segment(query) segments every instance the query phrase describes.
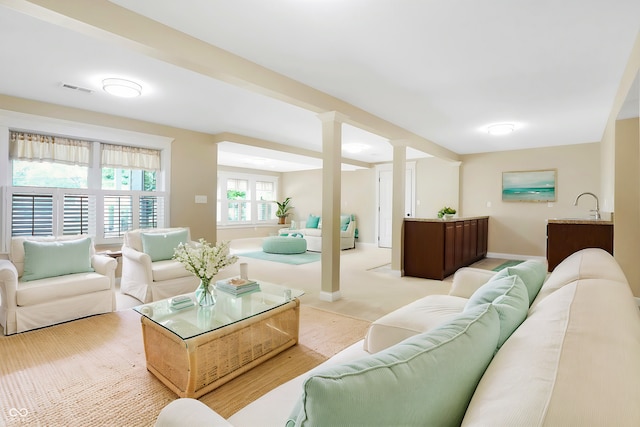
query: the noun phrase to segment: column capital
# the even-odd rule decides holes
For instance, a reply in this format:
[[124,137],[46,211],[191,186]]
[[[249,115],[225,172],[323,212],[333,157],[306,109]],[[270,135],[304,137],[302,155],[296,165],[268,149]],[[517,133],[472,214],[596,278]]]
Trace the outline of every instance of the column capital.
[[408,147],[409,145],[409,140],[407,139],[392,139],[394,140],[389,140],[389,143],[394,147]]
[[317,114],[317,117],[323,122],[338,122],[342,123],[346,122],[349,118],[349,117],[343,114],[336,111],[327,111],[329,112],[325,112]]

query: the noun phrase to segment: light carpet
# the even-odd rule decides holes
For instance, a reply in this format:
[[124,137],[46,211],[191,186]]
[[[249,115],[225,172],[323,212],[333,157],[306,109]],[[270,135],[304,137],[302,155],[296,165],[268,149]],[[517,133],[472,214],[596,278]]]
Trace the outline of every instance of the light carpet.
[[267,253],[263,251],[255,251],[251,252],[245,252],[237,254],[245,257],[293,265],[300,265],[320,261],[321,257],[321,253],[312,252],[308,252],[297,254],[281,254]]
[[[0,426],[40,425],[45,426],[152,426],[161,408],[178,397],[146,370],[139,315],[131,310],[124,310],[6,337],[0,338]],[[363,337],[368,326],[367,322],[301,306],[300,343],[199,399],[226,418],[276,386],[314,367],[342,349]]]

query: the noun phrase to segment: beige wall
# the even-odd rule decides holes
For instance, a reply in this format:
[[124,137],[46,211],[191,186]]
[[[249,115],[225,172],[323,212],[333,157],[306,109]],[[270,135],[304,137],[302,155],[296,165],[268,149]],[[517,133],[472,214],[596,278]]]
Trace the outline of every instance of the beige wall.
[[[637,37],[626,68],[622,76],[619,88],[614,100],[602,141],[602,185],[607,199],[615,208],[614,237],[614,256],[620,264],[628,279],[635,296],[640,297],[640,272],[638,264],[640,257],[640,244],[637,239],[630,239],[629,236],[635,236],[638,231],[638,215],[634,219],[633,212],[640,208],[636,207],[640,177],[639,161],[634,157],[640,140],[640,136],[636,135],[635,143],[633,133],[633,121],[625,123],[619,123],[618,119],[623,106],[628,99],[634,99],[637,104],[636,117],[640,111],[639,93],[632,94],[633,81],[640,78],[640,32]],[[618,213],[623,217],[618,219]]]
[[[599,144],[593,143],[540,149],[522,150],[469,155],[462,156],[461,177],[461,191],[462,209],[465,216],[490,215],[488,251],[495,254],[506,254],[527,256],[546,257],[546,219],[551,218],[574,217],[586,217],[595,204],[592,198],[581,198],[578,208],[573,206],[576,195],[588,191],[598,194],[600,187],[600,173]],[[502,202],[501,197],[502,171],[541,170],[544,169],[557,169],[557,201],[553,203],[515,202]]]
[[615,128],[615,203],[614,253],[616,258],[622,267],[635,295],[640,295],[640,232],[640,127],[638,118],[617,121]]
[[[416,202],[416,217],[437,217],[437,212],[445,205],[453,206],[458,208],[459,168],[456,163],[434,158],[421,159],[416,161]],[[353,171],[344,171],[341,176],[342,184],[341,190],[342,194],[341,211],[345,213],[354,213],[358,221],[359,243],[375,243],[377,238],[376,193],[376,170],[372,168]],[[283,173],[282,185],[283,195],[292,197],[292,203],[295,208],[292,218],[303,225],[309,214],[320,215],[322,207],[321,191],[322,187],[322,171],[318,170]]]
[[374,243],[376,238],[376,214],[375,175],[375,169],[363,169],[361,170],[342,172],[342,196],[341,211],[344,213],[352,213],[356,215],[358,232],[358,242],[367,243]]
[[[343,171],[341,177],[341,213],[355,214],[359,233],[358,242],[373,243],[375,239],[375,173],[374,169],[362,169],[354,171]],[[290,218],[299,223],[299,228],[303,227],[309,214],[321,215],[322,209],[322,170],[316,170],[284,173],[281,186],[283,196],[292,198],[292,204],[295,208]]]
[[445,161],[435,157],[420,159],[416,161],[416,203],[415,218],[436,218],[439,210],[446,206],[452,207],[457,210],[459,216],[466,215],[461,209],[459,200],[460,176],[460,169],[459,162],[455,162]]

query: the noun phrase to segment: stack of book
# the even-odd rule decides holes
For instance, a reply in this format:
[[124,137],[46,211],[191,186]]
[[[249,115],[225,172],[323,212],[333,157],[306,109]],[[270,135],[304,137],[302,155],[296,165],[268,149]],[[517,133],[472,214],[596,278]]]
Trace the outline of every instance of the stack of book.
[[192,306],[194,303],[192,299],[188,296],[182,295],[181,296],[177,296],[170,299],[170,305],[172,309],[177,310],[178,310]]
[[232,279],[227,279],[216,282],[216,289],[236,296],[242,295],[247,293],[254,292],[260,290],[259,284],[252,280],[243,279],[239,278],[230,278]]

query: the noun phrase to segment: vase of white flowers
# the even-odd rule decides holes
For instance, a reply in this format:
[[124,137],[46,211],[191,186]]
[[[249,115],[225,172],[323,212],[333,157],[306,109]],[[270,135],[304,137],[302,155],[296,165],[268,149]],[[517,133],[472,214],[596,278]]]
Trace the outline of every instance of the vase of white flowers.
[[192,273],[200,279],[200,284],[197,289],[195,294],[196,300],[200,306],[212,306],[216,303],[215,290],[213,284],[213,280],[219,271],[225,267],[231,265],[237,261],[238,257],[229,255],[229,242],[224,242],[214,246],[211,245],[203,239],[200,239],[197,244],[181,243],[175,250],[173,258],[182,263],[186,270]]

